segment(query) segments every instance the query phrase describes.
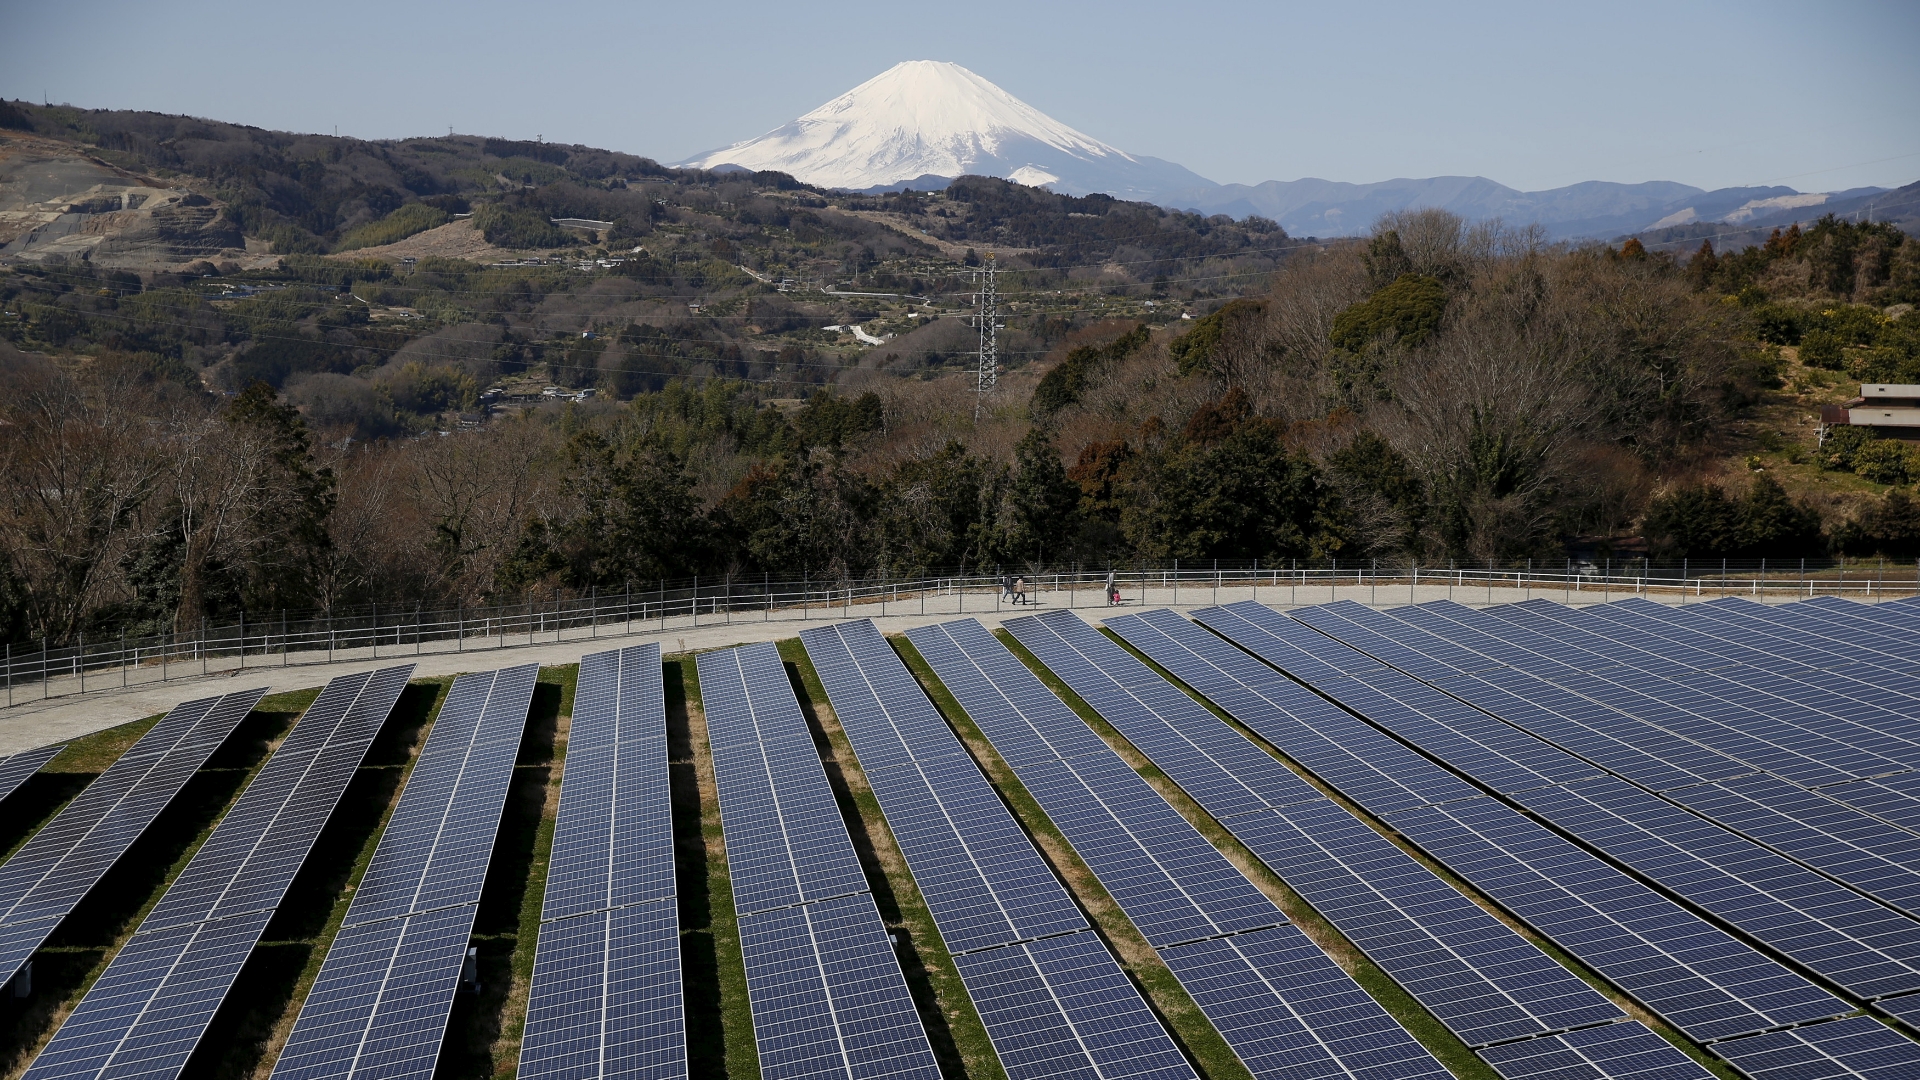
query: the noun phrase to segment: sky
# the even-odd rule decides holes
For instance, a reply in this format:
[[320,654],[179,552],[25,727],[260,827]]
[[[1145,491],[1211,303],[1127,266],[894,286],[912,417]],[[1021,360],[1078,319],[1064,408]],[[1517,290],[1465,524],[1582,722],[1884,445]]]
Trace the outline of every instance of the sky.
[[340,1],[323,5],[8,1],[0,97],[181,113],[275,129],[385,138],[458,132],[587,144],[673,162],[764,133],[906,59],[950,60],[976,71],[1047,114],[1125,151],[1168,159],[1223,184],[1316,177],[1353,182],[1442,175],[1479,175],[1528,191],[1587,181],[1673,180],[1704,188],[1779,184],[1810,192],[1903,185],[1920,178],[1920,5],[1913,0],[1552,3],[1136,3],[760,3],[475,2],[455,4]]

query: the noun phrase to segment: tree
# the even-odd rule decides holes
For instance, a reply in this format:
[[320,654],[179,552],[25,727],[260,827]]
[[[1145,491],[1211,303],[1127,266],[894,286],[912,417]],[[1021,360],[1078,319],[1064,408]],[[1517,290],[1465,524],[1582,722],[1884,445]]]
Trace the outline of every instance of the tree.
[[1795,503],[1770,476],[1757,476],[1743,497],[1733,498],[1718,484],[1685,485],[1652,500],[1642,526],[1657,555],[1672,559],[1795,557],[1818,553],[1823,547],[1818,513],[1804,503]]
[[1016,445],[1014,470],[1008,490],[1009,511],[1004,548],[1016,560],[1039,563],[1049,555],[1058,558],[1069,553],[1079,536],[1079,487],[1070,481],[1053,442],[1040,429],[1033,429]]
[[692,481],[677,456],[643,437],[623,445],[593,429],[577,433],[567,446],[571,469],[564,487],[579,504],[578,512],[556,525],[553,544],[565,565],[567,582],[577,588],[608,587],[693,574],[707,550],[699,505],[692,492]]
[[1284,425],[1271,419],[1244,415],[1230,405],[1189,425],[1189,433],[1161,456],[1156,468],[1136,474],[1122,518],[1123,530],[1138,551],[1149,558],[1218,558],[1241,559],[1312,558],[1337,549],[1332,496],[1309,457],[1286,447]]

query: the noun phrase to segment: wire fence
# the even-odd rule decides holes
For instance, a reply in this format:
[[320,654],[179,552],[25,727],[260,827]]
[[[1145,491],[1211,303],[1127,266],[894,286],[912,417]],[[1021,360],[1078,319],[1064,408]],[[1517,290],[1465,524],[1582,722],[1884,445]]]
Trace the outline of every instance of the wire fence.
[[1716,565],[1588,562],[1551,566],[1266,565],[1226,561],[1122,569],[1062,568],[1022,573],[960,573],[903,580],[788,581],[698,578],[611,590],[529,593],[520,602],[432,609],[383,606],[240,617],[229,625],[201,625],[190,632],[7,645],[1,660],[7,705],[256,667],[311,665],[623,637],[727,623],[983,613],[1026,602],[1069,607],[1157,604],[1180,606],[1250,598],[1283,606],[1324,602],[1342,596],[1378,605],[1446,597],[1470,603],[1542,597],[1593,604],[1635,595],[1685,603],[1735,595],[1766,603],[1831,595],[1870,602],[1920,596],[1920,565],[1806,560],[1783,564],[1721,562]]

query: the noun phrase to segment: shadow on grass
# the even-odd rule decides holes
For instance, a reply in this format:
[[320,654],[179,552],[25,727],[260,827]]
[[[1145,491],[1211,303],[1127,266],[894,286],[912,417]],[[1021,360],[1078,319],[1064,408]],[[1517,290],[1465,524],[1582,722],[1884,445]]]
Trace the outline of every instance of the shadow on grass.
[[213,1080],[242,1080],[253,1075],[263,1062],[281,1018],[301,1004],[295,999],[304,972],[360,857],[396,796],[414,748],[438,698],[439,686],[409,684],[354,775],[283,900],[181,1074]]
[[[51,1032],[97,976],[105,962],[188,861],[188,855],[206,835],[298,714],[263,710],[249,715],[52,933],[33,957],[33,993],[26,1000],[0,994],[0,1074],[14,1072]],[[92,779],[92,773],[51,774],[46,798],[53,799],[70,778]],[[9,822],[14,805],[9,799]]]
[[[822,725],[799,665],[787,660],[783,665],[806,721],[880,915],[888,927],[901,927],[905,922],[885,867],[878,855],[860,809],[848,785],[845,772]],[[969,1075],[927,968],[911,935],[903,932],[895,936],[895,954],[943,1076],[957,1078]]]
[[669,774],[675,846],[676,886],[681,932],[682,974],[689,1073],[691,1077],[723,1080],[727,1075],[718,951],[712,924],[712,905],[709,891],[710,857],[703,829],[702,803],[691,733],[684,664],[667,661],[663,673],[668,743]]

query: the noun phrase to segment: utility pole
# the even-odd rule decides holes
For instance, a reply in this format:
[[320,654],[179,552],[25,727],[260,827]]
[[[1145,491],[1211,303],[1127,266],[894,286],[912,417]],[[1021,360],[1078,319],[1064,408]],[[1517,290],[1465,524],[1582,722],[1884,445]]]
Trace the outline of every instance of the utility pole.
[[985,396],[996,389],[998,369],[997,354],[997,330],[1000,326],[997,302],[997,267],[994,253],[988,252],[984,269],[976,272],[975,276],[981,287],[977,295],[978,313],[975,320],[979,329],[979,348],[975,418],[977,422]]

